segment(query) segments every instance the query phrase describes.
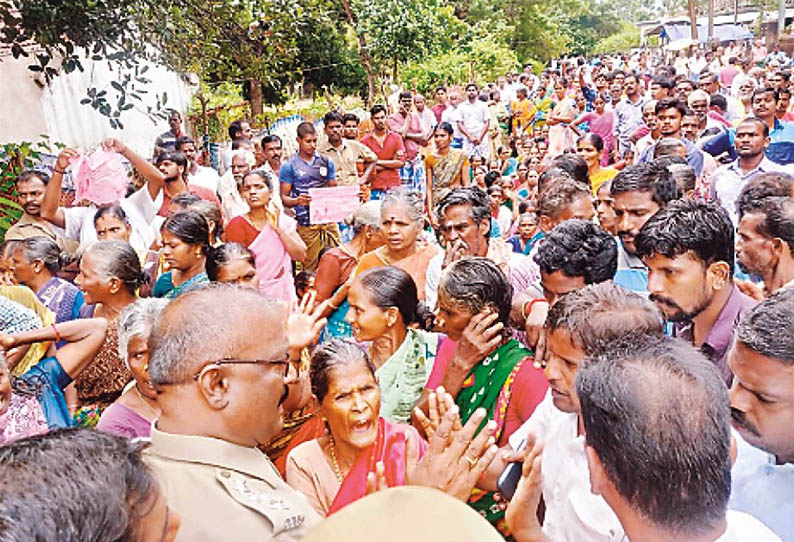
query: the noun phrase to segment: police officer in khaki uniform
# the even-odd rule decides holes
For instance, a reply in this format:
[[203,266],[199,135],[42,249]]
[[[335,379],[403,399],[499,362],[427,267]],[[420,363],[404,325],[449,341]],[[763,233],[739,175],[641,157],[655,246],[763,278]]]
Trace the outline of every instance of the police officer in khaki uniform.
[[[256,448],[270,441],[281,430],[282,404],[287,394],[287,385],[297,376],[289,361],[290,346],[285,328],[286,314],[283,305],[266,300],[255,291],[228,286],[213,286],[181,296],[171,302],[154,327],[150,340],[150,379],[159,392],[158,400],[162,413],[153,430],[146,460],[159,476],[168,504],[183,518],[177,541],[299,541],[320,519],[302,495],[289,487],[266,456]],[[312,334],[310,323],[302,338]]]

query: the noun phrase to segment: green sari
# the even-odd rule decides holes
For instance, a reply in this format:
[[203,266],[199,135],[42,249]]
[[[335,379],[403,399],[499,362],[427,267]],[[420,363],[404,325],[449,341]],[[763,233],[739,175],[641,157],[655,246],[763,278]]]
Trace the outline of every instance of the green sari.
[[[463,387],[456,398],[456,403],[460,409],[461,421],[465,424],[477,408],[485,408],[487,415],[480,428],[481,430],[489,419],[497,422],[497,429],[494,438],[498,442],[504,427],[507,409],[515,379],[524,359],[532,355],[531,351],[523,347],[518,341],[511,339],[497,349],[472,369],[464,381]],[[493,498],[495,492],[486,492],[475,488],[469,500],[469,505],[484,517],[504,535],[509,536],[504,519],[504,513]]]

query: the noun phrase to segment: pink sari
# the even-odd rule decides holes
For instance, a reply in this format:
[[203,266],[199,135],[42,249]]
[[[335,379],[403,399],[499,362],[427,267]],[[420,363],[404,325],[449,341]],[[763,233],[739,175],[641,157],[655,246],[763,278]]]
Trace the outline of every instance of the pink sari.
[[427,449],[428,445],[425,441],[418,437],[418,433],[409,426],[389,422],[379,417],[376,441],[371,447],[361,452],[352,468],[344,480],[329,510],[329,516],[349,504],[365,496],[367,485],[367,476],[369,472],[375,472],[377,462],[383,462],[385,469],[385,477],[389,487],[401,486],[406,484],[405,460],[406,456],[406,443],[408,438],[416,438],[419,444],[419,456],[422,457]]
[[[291,259],[277,233],[268,225],[262,230],[248,247],[254,255],[260,292],[270,299],[285,301],[291,304],[297,300],[292,274]],[[279,217],[279,227],[287,234],[296,231],[296,221],[280,212]]]

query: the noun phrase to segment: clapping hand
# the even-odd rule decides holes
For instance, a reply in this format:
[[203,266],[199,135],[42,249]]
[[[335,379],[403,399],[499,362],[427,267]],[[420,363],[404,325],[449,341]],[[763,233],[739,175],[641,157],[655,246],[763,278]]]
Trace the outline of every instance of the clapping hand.
[[412,440],[407,441],[406,458],[406,480],[408,485],[418,485],[436,488],[462,501],[467,500],[476,484],[498,452],[494,437],[496,423],[490,420],[477,435],[477,430],[486,417],[485,409],[477,409],[467,422],[459,429],[455,428],[460,425],[459,408],[455,405],[446,412],[438,425],[438,429],[429,436],[429,448],[420,461],[418,444]]
[[[442,420],[449,411],[456,407],[453,397],[446,392],[443,386],[439,386],[435,391],[431,391],[428,397],[428,412],[429,416],[425,416],[424,412],[418,408],[414,410],[416,422],[420,424],[425,435],[434,435],[438,430]],[[459,417],[454,421],[453,430],[459,430],[462,428]]]

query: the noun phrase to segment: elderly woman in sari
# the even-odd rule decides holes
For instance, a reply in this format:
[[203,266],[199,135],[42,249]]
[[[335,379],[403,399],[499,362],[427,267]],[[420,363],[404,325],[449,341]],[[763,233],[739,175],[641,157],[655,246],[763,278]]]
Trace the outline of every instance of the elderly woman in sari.
[[350,226],[354,234],[353,238],[348,242],[325,252],[321,258],[316,272],[315,281],[316,299],[318,303],[330,299],[327,311],[328,322],[320,340],[336,337],[348,337],[352,335],[352,328],[345,320],[349,307],[346,297],[349,286],[348,281],[363,255],[382,246],[384,242],[380,230],[380,201],[370,201],[363,204],[351,217]]
[[409,439],[422,456],[428,446],[410,425],[394,424],[380,417],[381,398],[374,367],[367,356],[352,341],[334,338],[318,347],[311,359],[311,388],[319,413],[327,427],[327,435],[304,443],[292,450],[287,460],[286,480],[294,488],[303,493],[318,513],[325,517],[365,495],[368,475],[379,461],[383,462],[385,476],[389,486],[405,485],[405,455]]
[[432,316],[418,300],[416,285],[408,273],[396,267],[390,266],[370,270],[355,278],[347,297],[351,307],[346,320],[352,325],[355,341],[370,343],[370,355],[376,370],[375,374],[380,385],[381,401],[381,415],[389,421],[400,423],[409,423],[412,408],[422,394],[432,370],[439,343],[437,335],[411,326],[423,328],[431,325]]
[[397,189],[387,193],[381,204],[381,234],[386,242],[383,246],[364,255],[360,260],[354,273],[355,277],[369,269],[390,265],[401,268],[411,276],[416,284],[420,300],[424,299],[426,271],[430,261],[440,250],[437,246],[424,242],[420,237],[424,224],[424,203],[419,193],[402,189]]
[[152,423],[159,415],[160,410],[156,401],[156,392],[149,381],[148,370],[149,351],[148,340],[151,328],[167,301],[153,298],[140,299],[124,308],[118,319],[118,345],[119,355],[124,361],[135,380],[118,399],[104,411],[96,429],[128,438],[144,438],[149,437]]
[[89,303],[80,310],[80,318],[103,317],[108,321],[108,332],[105,342],[93,361],[75,380],[74,385],[77,392],[77,404],[80,408],[75,417],[78,425],[95,426],[101,412],[118,398],[132,377],[127,366],[119,354],[118,341],[118,318],[124,308],[136,301],[138,289],[143,282],[143,272],[136,252],[128,243],[117,241],[102,241],[87,247],[80,263],[80,272],[75,281]]
[[255,171],[244,176],[239,186],[240,193],[245,200],[250,210],[246,213],[232,219],[226,228],[225,241],[235,242],[247,247],[255,256],[260,292],[267,297],[292,303],[296,301],[295,290],[292,274],[292,261],[301,262],[306,256],[306,245],[296,231],[297,224],[295,220],[279,210],[272,201],[272,190],[271,181],[262,173]]
[[209,282],[205,269],[206,255],[209,248],[209,226],[203,216],[196,212],[188,210],[176,213],[168,217],[161,228],[162,244],[162,257],[170,270],[159,277],[153,289],[152,296],[157,297],[163,297],[167,299],[173,299],[184,293],[200,288]]
[[470,172],[469,161],[465,153],[460,149],[452,149],[450,146],[452,142],[454,130],[451,124],[447,122],[442,122],[434,129],[433,138],[436,148],[436,153],[428,155],[425,159],[425,165],[427,181],[427,199],[426,203],[431,219],[435,226],[435,219],[433,212],[437,204],[451,189],[461,186],[468,186],[470,182]]
[[57,323],[75,319],[84,303],[83,294],[71,283],[58,277],[57,274],[61,267],[62,262],[60,249],[54,240],[43,236],[38,236],[22,240],[15,246],[11,263],[14,276],[17,283],[27,286],[33,290],[41,302],[49,309],[55,313]]
[[64,344],[57,351],[45,358],[21,376],[12,376],[4,354],[0,352],[0,445],[22,438],[44,433],[52,429],[71,426],[71,416],[67,408],[64,390],[89,364],[104,342],[107,324],[103,318],[77,320],[53,325],[46,328],[7,335],[0,332],[0,349],[5,352],[30,343],[56,340]]
[[[496,422],[496,441],[501,445],[506,444],[508,437],[526,421],[545,395],[548,385],[541,369],[534,366],[532,353],[511,337],[507,330],[512,297],[512,288],[498,266],[486,258],[473,257],[456,261],[445,269],[439,286],[436,328],[458,344],[451,357],[438,356],[426,388],[433,389],[440,385],[453,396],[460,409],[461,420],[465,423],[477,408],[485,408],[488,419]],[[469,503],[498,528],[502,528],[504,513],[494,504],[493,493],[476,490]],[[471,347],[475,336],[477,344],[484,344],[487,355],[483,356],[480,349]],[[426,406],[426,393],[420,401],[420,405]]]

